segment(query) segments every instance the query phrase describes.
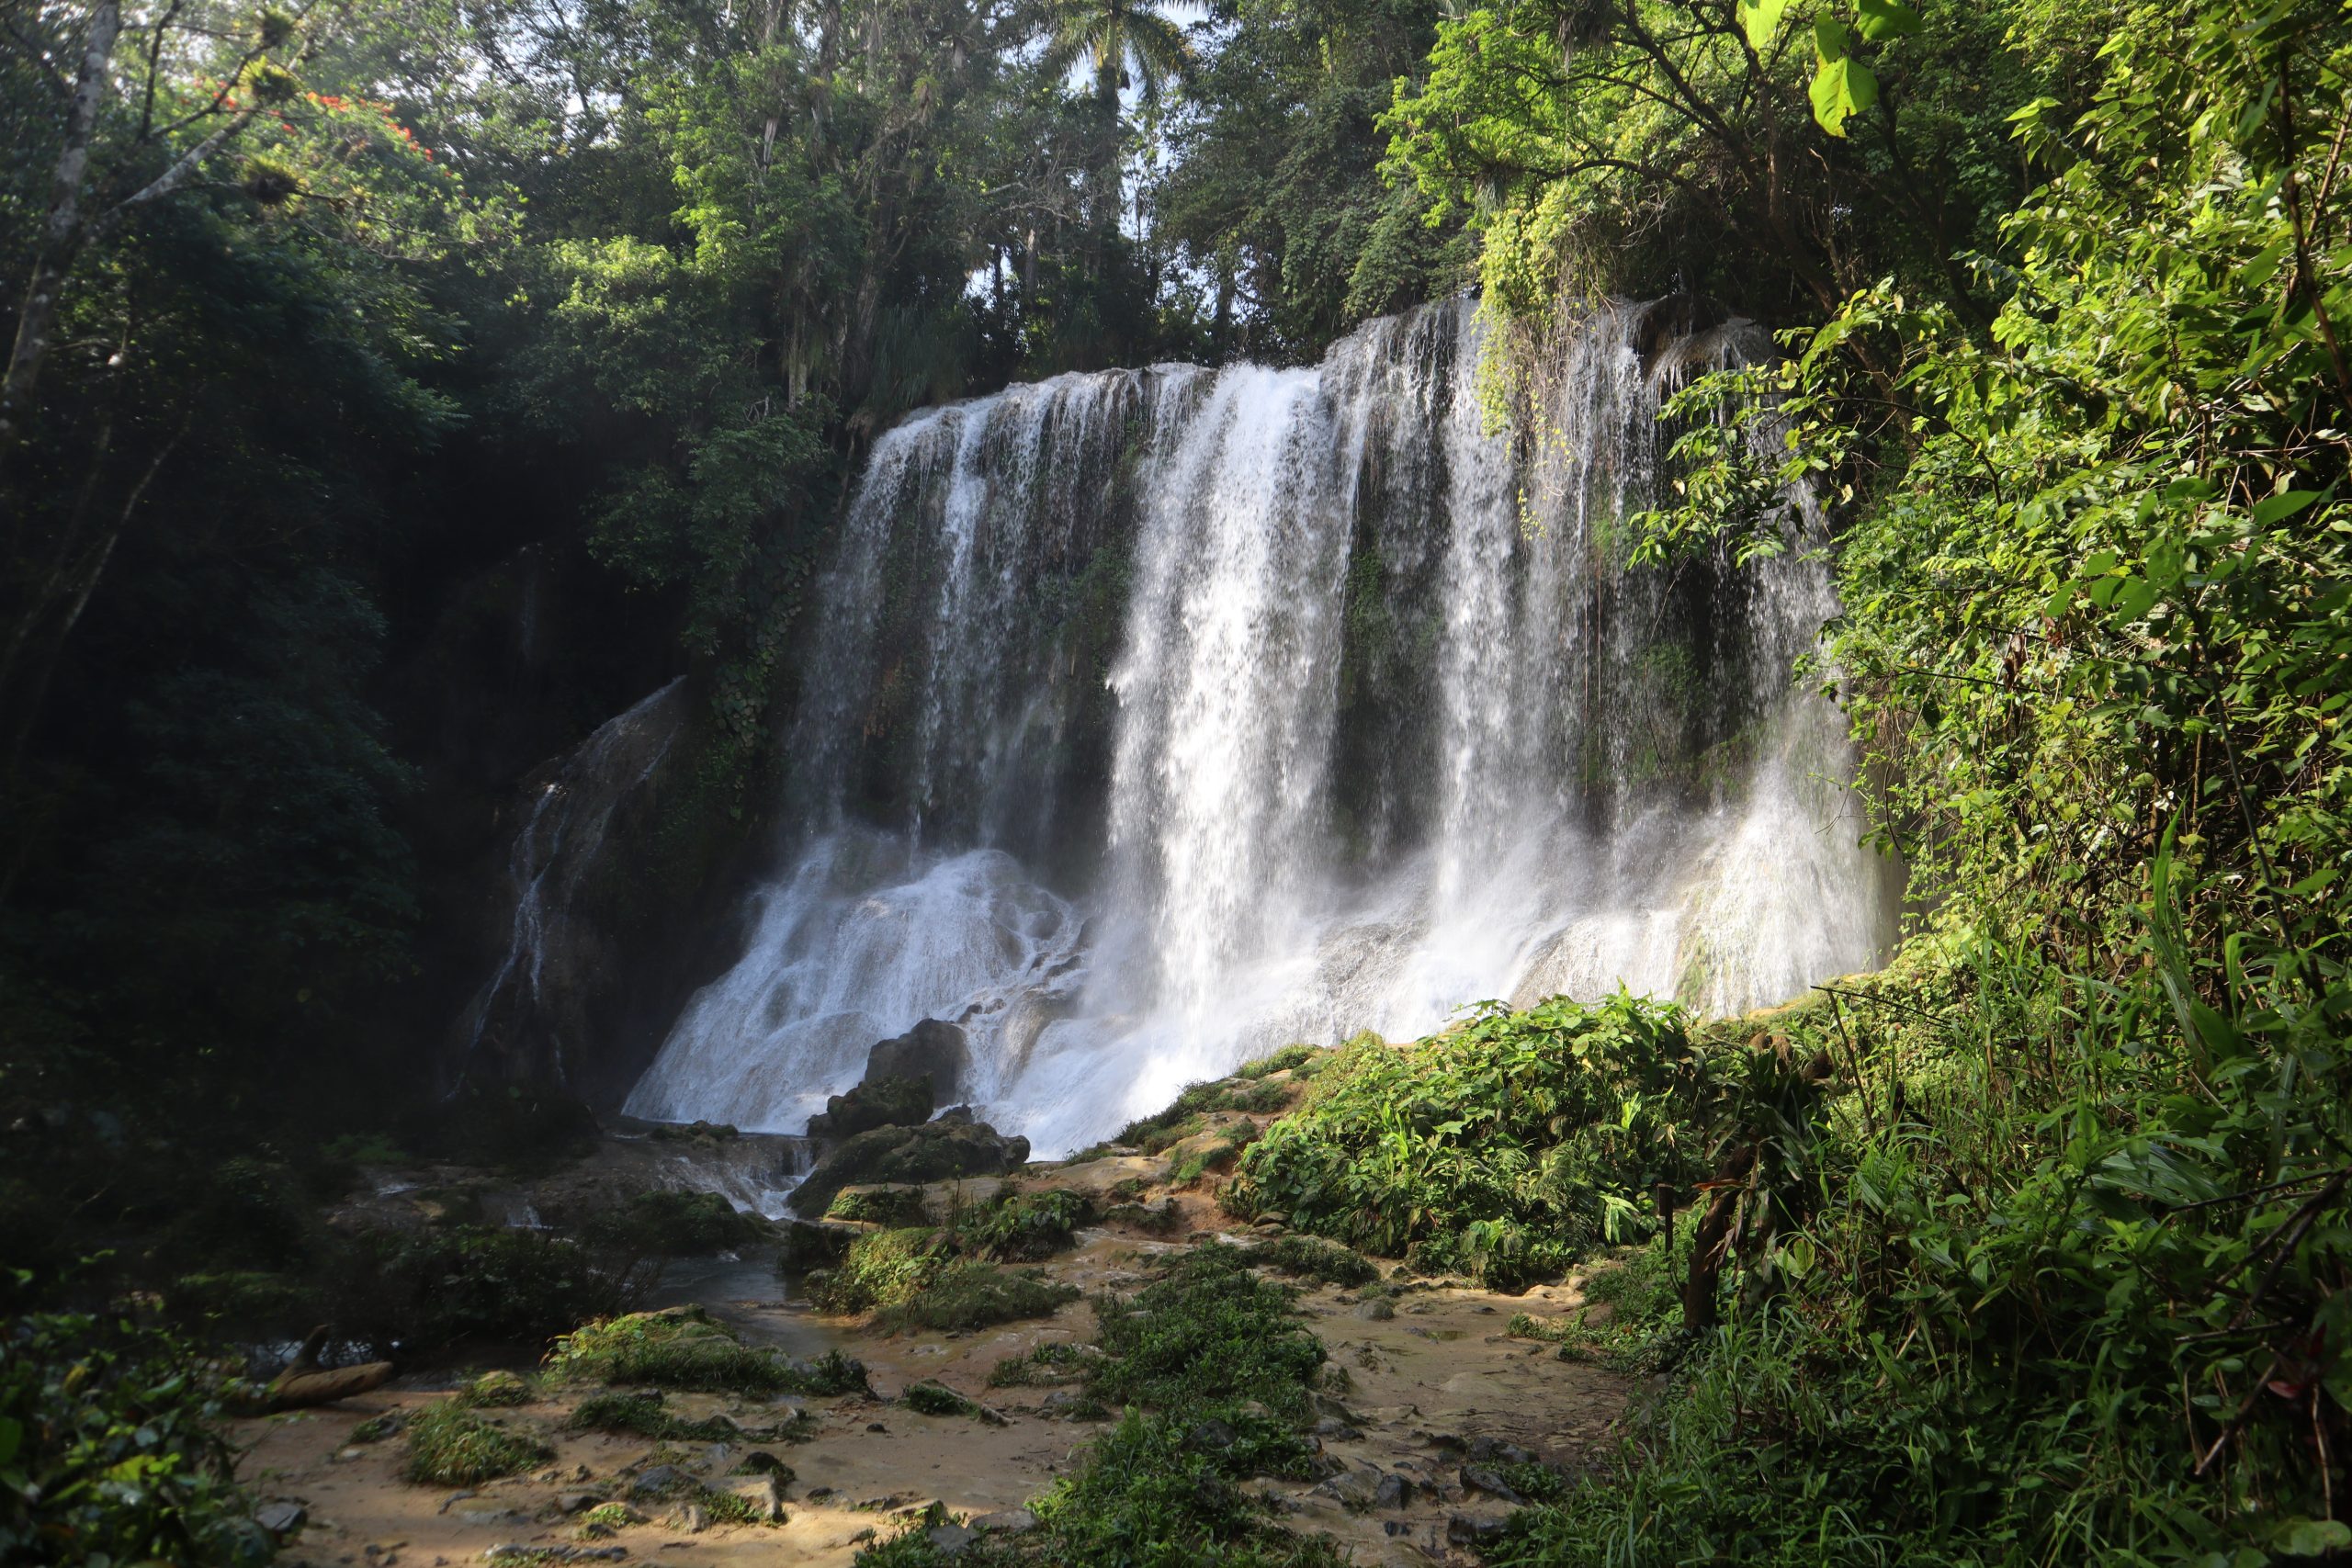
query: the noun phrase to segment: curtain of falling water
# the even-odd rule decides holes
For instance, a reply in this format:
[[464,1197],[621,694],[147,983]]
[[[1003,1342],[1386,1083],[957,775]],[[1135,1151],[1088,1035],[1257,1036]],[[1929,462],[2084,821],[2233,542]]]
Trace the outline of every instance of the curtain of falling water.
[[796,849],[756,903],[745,952],[687,1007],[627,1107],[633,1114],[789,1132],[861,1073],[867,1046],[930,1015],[967,1028],[981,1111],[1050,1153],[1095,1138],[1198,1078],[1286,1040],[1426,1031],[1466,1002],[1631,987],[1721,1011],[1775,1000],[1874,959],[1886,918],[1846,785],[1851,764],[1837,714],[1793,678],[1833,605],[1803,507],[1789,508],[1790,553],[1747,568],[1625,569],[1619,522],[1653,493],[1658,401],[1675,378],[1762,351],[1761,335],[1737,322],[1638,354],[1648,306],[1605,306],[1566,336],[1538,398],[1539,431],[1492,431],[1477,400],[1478,321],[1462,300],[1367,324],[1313,370],[1169,367],[1066,377],[913,416],[877,443],[823,589],[807,693],[793,739]]

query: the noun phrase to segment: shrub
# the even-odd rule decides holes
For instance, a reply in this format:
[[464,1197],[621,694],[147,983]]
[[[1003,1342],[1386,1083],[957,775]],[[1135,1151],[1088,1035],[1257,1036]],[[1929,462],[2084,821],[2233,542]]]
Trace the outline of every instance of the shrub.
[[548,1375],[560,1380],[592,1380],[615,1384],[644,1384],[677,1390],[771,1393],[796,1387],[797,1373],[775,1352],[744,1346],[696,1307],[632,1314],[586,1325],[561,1337],[547,1360]]
[[1250,1147],[1224,1201],[1238,1213],[1283,1213],[1294,1227],[1430,1269],[1458,1270],[1505,1289],[1559,1271],[1593,1243],[1645,1233],[1654,1181],[1688,1189],[1702,1173],[1703,1140],[1688,1130],[1709,1112],[1712,1078],[1688,1040],[1679,1009],[1621,996],[1593,1007],[1556,998],[1516,1013],[1490,1004],[1462,1027],[1408,1046],[1352,1043],[1327,1064],[1303,1104]]
[[1075,1230],[1095,1219],[1091,1205],[1083,1195],[1067,1190],[1052,1190],[1032,1193],[1002,1193],[976,1211],[958,1216],[954,1226],[956,1244],[962,1252],[994,1260],[1032,1261],[1049,1257],[1073,1246]]
[[519,1472],[553,1461],[553,1450],[534,1438],[507,1429],[451,1402],[433,1405],[409,1421],[407,1431],[408,1450],[403,1474],[413,1483],[443,1485],[469,1485]]
[[599,1269],[584,1248],[542,1233],[492,1227],[455,1226],[416,1233],[367,1232],[334,1254],[331,1314],[347,1334],[385,1349],[397,1341],[407,1354],[469,1342],[538,1345],[579,1322],[619,1310],[628,1292],[625,1279]]
[[217,1427],[234,1385],[223,1371],[167,1333],[125,1320],[78,1314],[38,1314],[9,1322],[0,1341],[0,1562],[169,1562],[197,1568],[265,1563],[273,1548],[252,1520],[253,1500],[233,1481],[232,1454]]
[[1083,1381],[1094,1354],[1076,1345],[1051,1342],[1036,1346],[1024,1355],[999,1359],[988,1380],[991,1387],[1054,1386]]
[[920,1225],[873,1232],[854,1240],[838,1267],[809,1275],[808,1285],[810,1300],[823,1311],[840,1314],[859,1313],[906,1302],[931,1281],[952,1258],[952,1235]]

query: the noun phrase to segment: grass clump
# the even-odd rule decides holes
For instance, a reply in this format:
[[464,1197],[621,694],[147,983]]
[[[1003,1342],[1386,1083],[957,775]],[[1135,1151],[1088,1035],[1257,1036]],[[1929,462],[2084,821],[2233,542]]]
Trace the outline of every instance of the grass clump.
[[1236,1111],[1261,1115],[1283,1110],[1294,1094],[1286,1085],[1250,1080],[1227,1079],[1194,1083],[1186,1087],[1170,1105],[1156,1114],[1129,1122],[1111,1141],[1115,1145],[1136,1148],[1146,1155],[1155,1155],[1204,1129],[1210,1114]]
[[1076,1230],[1096,1219],[1091,1203],[1084,1195],[1066,1190],[1049,1190],[1033,1193],[1005,1192],[967,1214],[958,1215],[953,1225],[957,1249],[983,1258],[999,1261],[1036,1261],[1068,1249],[1074,1244]]
[[[1102,1356],[1088,1358],[1069,1346],[1043,1347],[1020,1361],[1042,1370],[1091,1361],[1090,1393],[1140,1404],[1091,1444],[1077,1472],[1029,1502],[1039,1528],[1016,1537],[984,1536],[956,1552],[956,1568],[1339,1568],[1347,1558],[1327,1537],[1302,1537],[1279,1528],[1272,1504],[1240,1483],[1266,1473],[1302,1479],[1313,1472],[1314,1451],[1291,1423],[1310,1407],[1308,1386],[1323,1356],[1319,1343],[1300,1325],[1285,1288],[1254,1277],[1232,1247],[1210,1247],[1188,1255],[1131,1299],[1102,1299]],[[928,1519],[859,1555],[859,1568],[934,1568],[947,1559],[923,1534],[936,1520]]]
[[1278,1072],[1290,1072],[1297,1076],[1306,1076],[1304,1070],[1324,1055],[1322,1048],[1308,1043],[1294,1043],[1246,1063],[1235,1071],[1234,1077],[1247,1080],[1260,1080]]
[[677,1390],[769,1393],[796,1389],[795,1370],[776,1353],[743,1346],[697,1307],[636,1314],[584,1325],[560,1339],[548,1360],[548,1376],[560,1381],[594,1381],[613,1384],[641,1384]]
[[537,1396],[532,1381],[507,1370],[493,1370],[482,1373],[461,1387],[453,1397],[453,1402],[465,1408],[509,1408],[529,1404]]
[[1089,1366],[1100,1352],[1068,1343],[1046,1343],[1036,1346],[1025,1355],[1001,1359],[989,1373],[989,1383],[993,1387],[1051,1387],[1085,1381]]
[[1048,1315],[1080,1295],[1077,1288],[1046,1280],[1041,1270],[1013,1270],[969,1259],[954,1259],[908,1299],[877,1311],[875,1325],[889,1334],[916,1329],[942,1332],[966,1331],[1001,1323]]
[[1685,1190],[1701,1177],[1704,1141],[1686,1129],[1703,1113],[1713,1089],[1705,1061],[1691,1048],[1679,1008],[1621,996],[1593,1007],[1558,998],[1521,1012],[1489,1005],[1458,1029],[1404,1047],[1361,1040],[1328,1061],[1305,1101],[1250,1148],[1224,1201],[1237,1213],[1283,1213],[1291,1225],[1431,1270],[1457,1271],[1506,1290],[1558,1273],[1591,1245],[1647,1234],[1655,1181]]
[[1271,1241],[1251,1245],[1242,1249],[1242,1260],[1252,1266],[1324,1283],[1353,1288],[1372,1283],[1379,1279],[1379,1269],[1350,1247],[1314,1236],[1284,1235]]
[[844,1189],[831,1202],[824,1216],[828,1219],[880,1224],[888,1227],[904,1227],[922,1225],[926,1217],[922,1190],[914,1187]]
[[941,1416],[978,1416],[981,1408],[976,1402],[943,1384],[926,1381],[907,1385],[901,1395],[901,1402],[920,1414]]
[[[1075,1289],[1048,1282],[1034,1273],[1008,1270],[961,1251],[969,1243],[958,1230],[910,1227],[870,1233],[853,1244],[839,1268],[808,1276],[810,1297],[824,1311],[843,1314],[876,1312],[877,1324],[892,1333],[913,1327],[949,1332],[1050,1314],[1080,1294]],[[1007,1203],[994,1212],[1016,1216],[996,1231],[1022,1246],[1035,1246],[1039,1233],[1049,1231],[1054,1216],[1069,1213],[1062,1205],[1040,1202],[1020,1206]],[[1039,1199],[1058,1199],[1060,1194],[1040,1194]]]
[[1163,1278],[1128,1298],[1103,1296],[1095,1302],[1103,1356],[1089,1379],[1089,1391],[1112,1404],[1129,1403],[1178,1411],[1222,1409],[1253,1402],[1287,1419],[1303,1419],[1310,1410],[1309,1384],[1325,1359],[1324,1347],[1297,1319],[1290,1290],[1253,1275],[1238,1248],[1215,1244],[1188,1253]]
[[450,1401],[433,1405],[413,1418],[407,1427],[408,1450],[403,1474],[413,1483],[439,1485],[469,1485],[514,1474],[552,1461],[554,1450],[533,1437],[510,1430]]

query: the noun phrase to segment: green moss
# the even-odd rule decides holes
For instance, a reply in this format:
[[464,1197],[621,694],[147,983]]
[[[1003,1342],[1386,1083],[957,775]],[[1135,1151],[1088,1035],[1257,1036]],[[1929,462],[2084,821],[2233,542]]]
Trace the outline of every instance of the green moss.
[[1281,1048],[1264,1056],[1253,1059],[1236,1070],[1235,1077],[1249,1080],[1261,1079],[1276,1072],[1289,1071],[1295,1073],[1324,1054],[1321,1048],[1307,1043],[1294,1043]]
[[508,1429],[450,1401],[433,1405],[412,1420],[407,1429],[408,1450],[403,1474],[413,1483],[439,1485],[469,1485],[514,1474],[552,1461],[553,1450],[537,1438]]
[[837,1267],[811,1274],[807,1283],[811,1301],[828,1313],[851,1314],[902,1303],[922,1291],[952,1258],[952,1236],[935,1228],[914,1226],[877,1231],[856,1238]]

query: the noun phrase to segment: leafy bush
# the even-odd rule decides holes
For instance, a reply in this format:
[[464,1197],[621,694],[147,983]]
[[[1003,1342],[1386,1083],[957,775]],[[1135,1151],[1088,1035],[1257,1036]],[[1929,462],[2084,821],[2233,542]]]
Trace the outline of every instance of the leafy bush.
[[1592,1244],[1646,1231],[1655,1181],[1686,1189],[1701,1177],[1705,1140],[1690,1129],[1707,1113],[1711,1076],[1688,1038],[1679,1009],[1621,996],[1593,1007],[1558,998],[1518,1013],[1490,1004],[1456,1030],[1403,1047],[1366,1041],[1348,1046],[1326,1066],[1304,1102],[1249,1149],[1224,1201],[1238,1213],[1282,1213],[1295,1229],[1320,1234],[1377,1256],[1406,1258],[1421,1268],[1459,1270],[1504,1289],[1558,1272]]
[[528,1231],[464,1225],[413,1232],[364,1232],[334,1255],[330,1314],[345,1333],[386,1349],[397,1342],[406,1353],[476,1341],[537,1345],[583,1320],[618,1311],[629,1291],[627,1279],[601,1270],[587,1251],[563,1239]]
[[953,1228],[959,1250],[992,1260],[1035,1261],[1071,1247],[1076,1229],[1095,1218],[1091,1202],[1082,1195],[1063,1190],[1031,1193],[1005,1192],[972,1212],[957,1216]]
[[223,1371],[164,1332],[123,1319],[78,1314],[40,1314],[15,1319],[0,1339],[0,1559],[12,1562],[175,1562],[205,1567],[265,1563],[272,1546],[252,1520],[253,1500],[233,1481],[233,1454],[217,1429],[233,1384]]
[[744,1346],[698,1308],[673,1308],[588,1324],[561,1337],[548,1359],[548,1375],[558,1380],[592,1380],[612,1384],[644,1384],[677,1390],[771,1393],[796,1387],[797,1373],[786,1360],[772,1351]]
[[872,1232],[854,1240],[839,1266],[809,1274],[807,1285],[811,1301],[823,1311],[847,1314],[903,1303],[930,1283],[953,1258],[951,1235],[933,1228],[916,1226]]
[[511,1430],[447,1401],[433,1405],[412,1419],[407,1426],[408,1450],[403,1473],[413,1483],[441,1485],[470,1485],[522,1472],[552,1461],[554,1450],[533,1437]]
[[1004,1322],[1049,1315],[1081,1294],[1075,1287],[1047,1280],[1039,1270],[1010,1270],[967,1258],[952,1260],[909,1298],[876,1312],[875,1326],[890,1334],[915,1328],[939,1332],[967,1331]]

